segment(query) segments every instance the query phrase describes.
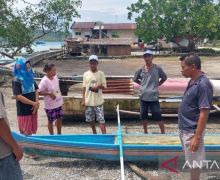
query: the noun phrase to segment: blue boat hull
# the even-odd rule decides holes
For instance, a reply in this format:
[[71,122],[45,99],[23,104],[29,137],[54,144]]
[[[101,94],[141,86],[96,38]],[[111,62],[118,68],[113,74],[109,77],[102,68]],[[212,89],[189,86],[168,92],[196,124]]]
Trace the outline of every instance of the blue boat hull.
[[[49,136],[45,135],[41,136],[40,135],[28,136],[21,135],[13,132],[13,136],[16,140],[23,148],[25,152],[48,156],[65,157],[85,159],[93,159],[104,160],[119,161],[119,146],[116,141],[116,135],[60,135]],[[125,161],[146,161],[152,160],[152,161],[160,159],[177,156],[183,156],[182,148],[180,144],[170,145],[146,144],[123,144],[123,152]],[[215,157],[220,157],[220,145],[219,144],[215,145],[206,145],[206,152],[207,156],[217,158]],[[158,136],[156,135],[146,135],[146,137],[153,136]],[[174,135],[165,135],[168,137]],[[218,139],[220,136],[218,134]],[[141,135],[142,138],[144,135]]]

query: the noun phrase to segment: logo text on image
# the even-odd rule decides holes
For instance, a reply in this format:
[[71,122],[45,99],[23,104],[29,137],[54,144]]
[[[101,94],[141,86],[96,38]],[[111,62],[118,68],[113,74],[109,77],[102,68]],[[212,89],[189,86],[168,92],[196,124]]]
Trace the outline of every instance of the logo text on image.
[[[180,166],[179,170],[183,170],[188,168],[190,169],[197,168],[209,170],[220,169],[220,162],[218,162],[215,160],[203,160],[197,161],[193,160],[192,162],[187,161],[186,160],[182,166]],[[179,173],[178,168],[178,162],[179,156],[175,156],[175,157],[169,159],[163,162],[160,166],[174,173]]]

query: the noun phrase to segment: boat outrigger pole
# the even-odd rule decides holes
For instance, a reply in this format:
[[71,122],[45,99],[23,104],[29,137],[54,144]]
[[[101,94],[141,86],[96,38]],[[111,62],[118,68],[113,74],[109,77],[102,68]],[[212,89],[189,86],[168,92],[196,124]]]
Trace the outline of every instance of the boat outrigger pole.
[[120,158],[121,174],[121,179],[124,180],[125,180],[124,165],[123,153],[122,140],[122,134],[121,129],[120,116],[119,107],[119,103],[117,106],[116,112],[117,111],[118,128],[117,133],[118,139],[118,143],[120,147]]

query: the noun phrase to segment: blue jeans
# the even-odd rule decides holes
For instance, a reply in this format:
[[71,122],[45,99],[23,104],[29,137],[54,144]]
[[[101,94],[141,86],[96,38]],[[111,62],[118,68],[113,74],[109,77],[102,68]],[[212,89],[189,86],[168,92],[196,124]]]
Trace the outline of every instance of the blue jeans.
[[20,166],[18,161],[16,161],[14,154],[12,154],[2,159],[0,159],[0,180],[23,180],[23,178]]

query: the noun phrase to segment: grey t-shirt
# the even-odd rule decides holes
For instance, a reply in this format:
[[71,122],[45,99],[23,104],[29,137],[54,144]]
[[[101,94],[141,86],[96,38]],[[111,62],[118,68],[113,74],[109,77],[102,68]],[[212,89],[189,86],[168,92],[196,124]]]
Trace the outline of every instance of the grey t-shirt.
[[[8,144],[4,141],[3,142],[3,138],[2,140],[0,136],[0,159],[4,158],[5,157],[6,157],[12,153],[12,151]],[[1,119],[0,121],[4,121],[2,120],[6,121],[7,125],[8,123],[7,116],[4,105],[4,101],[2,93],[0,91],[0,119]]]
[[137,71],[136,72],[133,79],[136,83],[140,84],[140,99],[146,101],[158,101],[159,99],[159,93],[158,88],[160,79],[165,81],[167,78],[167,76],[161,67],[155,64],[153,64],[153,66],[148,70],[146,70],[144,66],[142,67]]

